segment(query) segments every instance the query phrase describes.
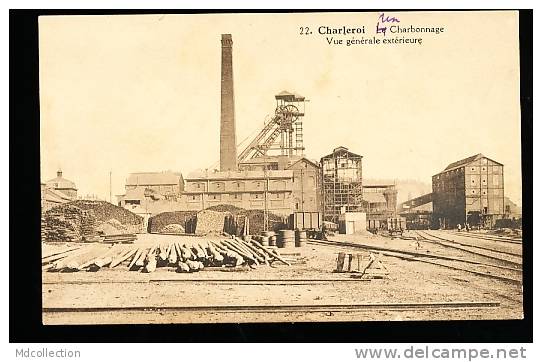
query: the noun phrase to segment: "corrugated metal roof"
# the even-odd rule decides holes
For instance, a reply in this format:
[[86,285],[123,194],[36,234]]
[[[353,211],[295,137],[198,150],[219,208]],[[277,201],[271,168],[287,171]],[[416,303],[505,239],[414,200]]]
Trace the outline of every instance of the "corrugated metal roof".
[[502,164],[496,161],[490,159],[483,155],[483,154],[479,153],[479,154],[472,156],[466,158],[452,163],[447,166],[444,170],[445,171],[446,171],[467,165],[472,162],[478,160],[482,158],[485,158],[500,165],[502,165]]
[[131,173],[126,181],[126,185],[132,186],[143,185],[178,185],[180,181],[181,175],[177,173],[169,172],[142,172],[140,173]]
[[66,195],[60,191],[54,190],[55,189],[45,188],[43,198],[47,201],[51,202],[55,202],[59,203],[68,202],[72,200],[72,198]]
[[448,170],[462,166],[481,158],[483,156],[481,153],[473,156],[471,156],[466,158],[452,163],[448,165],[445,169],[445,171]]

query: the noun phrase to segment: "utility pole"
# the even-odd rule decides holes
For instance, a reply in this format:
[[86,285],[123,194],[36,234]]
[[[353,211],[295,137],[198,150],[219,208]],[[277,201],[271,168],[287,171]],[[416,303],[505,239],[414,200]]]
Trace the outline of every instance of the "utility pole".
[[264,192],[264,231],[270,230],[269,229],[269,221],[268,214],[267,195],[269,187],[269,180],[268,176],[267,163],[265,163],[264,166],[265,187]]
[[110,169],[109,178],[109,202],[112,203],[112,172]]

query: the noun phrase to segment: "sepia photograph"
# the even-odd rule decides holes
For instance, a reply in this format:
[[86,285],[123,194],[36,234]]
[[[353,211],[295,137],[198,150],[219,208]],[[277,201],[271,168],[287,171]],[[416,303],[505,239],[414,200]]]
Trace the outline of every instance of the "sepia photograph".
[[38,22],[41,222],[41,316],[43,325],[189,324],[234,323],[503,320],[524,320],[524,256],[522,206],[522,124],[520,96],[520,42],[519,11],[385,11],[353,12],[41,15]]

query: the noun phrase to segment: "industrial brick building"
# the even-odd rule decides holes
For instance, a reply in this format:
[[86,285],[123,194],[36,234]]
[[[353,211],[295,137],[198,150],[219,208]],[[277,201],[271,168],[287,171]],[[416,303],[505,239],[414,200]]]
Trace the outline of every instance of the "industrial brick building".
[[281,215],[288,215],[292,209],[293,170],[267,170],[259,171],[192,172],[185,178],[186,186],[183,195],[183,203],[186,210],[201,210],[211,206],[227,204],[246,209],[252,209],[267,210],[273,213]]
[[432,177],[433,220],[442,228],[451,228],[467,222],[471,225],[478,225],[486,227],[491,227],[497,218],[503,217],[505,210],[503,165],[480,154],[478,154],[450,164],[441,172]]
[[117,195],[117,201],[119,206],[124,207],[131,207],[140,206],[144,208],[149,208],[149,204],[161,200],[165,200],[174,202],[179,200],[184,187],[184,182],[181,173],[166,171],[161,172],[145,172],[131,173],[127,179],[125,185],[125,194],[121,195]]
[[252,158],[239,163],[240,170],[247,171],[280,170],[291,170],[293,174],[292,192],[292,211],[311,212],[319,211],[321,206],[320,201],[321,192],[320,171],[320,165],[316,162],[301,156],[282,156],[264,156]]

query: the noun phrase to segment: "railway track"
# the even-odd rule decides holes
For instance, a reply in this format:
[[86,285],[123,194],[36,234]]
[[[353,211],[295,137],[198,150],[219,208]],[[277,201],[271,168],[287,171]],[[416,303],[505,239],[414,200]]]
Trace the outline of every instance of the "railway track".
[[495,308],[500,306],[500,302],[495,301],[473,302],[466,301],[464,302],[446,302],[424,303],[373,303],[351,304],[300,304],[286,305],[282,304],[276,305],[221,305],[199,306],[138,306],[116,307],[46,307],[42,309],[43,313],[53,314],[60,313],[92,313],[133,312],[182,312],[231,313],[244,313],[248,312],[257,313],[291,313],[298,312],[302,313],[313,312],[349,312],[377,310],[424,310],[447,309],[466,309]]
[[499,242],[513,244],[521,244],[523,243],[521,238],[510,238],[494,236],[485,235],[481,235],[477,233],[458,232],[454,232],[449,230],[444,230],[442,231],[452,235],[453,235],[471,238],[486,240]]
[[[445,247],[450,248],[486,258],[517,267],[521,267],[522,263],[521,262],[522,254],[506,251],[460,242],[456,240],[444,238],[438,236],[425,231],[418,231],[415,232],[426,242],[434,243]],[[515,258],[515,261],[510,259],[510,257]],[[493,253],[489,255],[487,252]],[[502,257],[506,255],[508,258]]]
[[[522,274],[521,263],[513,267],[487,263],[475,260],[471,260],[435,254],[427,254],[396,249],[354,243],[335,241],[323,241],[310,239],[309,243],[338,247],[342,247],[367,250],[380,253],[386,256],[394,257],[406,260],[425,263],[465,272],[479,276],[515,284],[522,285],[522,280],[516,278],[517,274]],[[477,265],[478,270],[472,269],[467,266]]]
[[423,235],[420,235],[420,233],[424,233],[434,238],[435,238],[446,241],[463,246],[470,247],[482,250],[496,252],[513,256],[517,256],[522,257],[522,253],[520,252],[513,252],[501,250],[489,247],[482,246],[464,242],[453,239],[448,239],[437,236],[426,231],[418,230],[415,231],[415,232],[423,238]]
[[333,278],[291,279],[205,279],[182,279],[164,278],[162,279],[153,279],[137,281],[125,280],[94,280],[48,281],[44,281],[42,285],[63,285],[70,284],[75,285],[98,284],[131,284],[172,282],[175,283],[199,283],[209,285],[308,285],[350,282],[354,283],[358,283],[361,281],[369,281],[371,280],[347,278]]

